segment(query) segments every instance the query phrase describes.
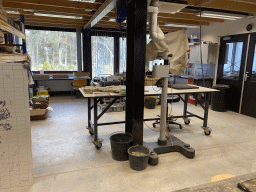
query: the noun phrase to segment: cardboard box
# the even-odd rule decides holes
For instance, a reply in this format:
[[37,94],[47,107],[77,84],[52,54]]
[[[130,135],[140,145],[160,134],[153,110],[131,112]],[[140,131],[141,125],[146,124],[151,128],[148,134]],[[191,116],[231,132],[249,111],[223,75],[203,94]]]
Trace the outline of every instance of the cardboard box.
[[53,80],[54,79],[63,78],[69,78],[69,75],[52,75]]
[[145,78],[145,86],[155,86],[156,82],[160,79],[158,78]]
[[39,75],[35,74],[37,75],[33,75],[33,78],[36,79],[49,79],[50,75],[41,75],[43,74]]
[[30,109],[30,119],[33,120],[43,120],[47,119],[47,110],[45,109]]
[[76,77],[83,76],[90,76],[90,73],[88,72],[74,72],[74,76],[78,76]]

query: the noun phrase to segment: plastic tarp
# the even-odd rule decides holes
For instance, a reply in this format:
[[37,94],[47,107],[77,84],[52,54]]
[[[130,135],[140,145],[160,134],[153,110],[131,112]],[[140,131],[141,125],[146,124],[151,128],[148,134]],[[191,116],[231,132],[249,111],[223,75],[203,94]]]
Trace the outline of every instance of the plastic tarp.
[[147,44],[146,51],[146,72],[148,69],[149,65],[149,61],[153,61],[157,59],[161,56],[163,52],[168,51],[168,54],[172,54],[172,57],[168,57],[168,58],[170,65],[170,73],[177,75],[181,74],[186,70],[188,57],[187,51],[189,50],[189,45],[186,30],[180,30],[175,32],[169,33],[165,35],[165,39],[161,42],[156,43],[158,42],[151,41],[151,42]]

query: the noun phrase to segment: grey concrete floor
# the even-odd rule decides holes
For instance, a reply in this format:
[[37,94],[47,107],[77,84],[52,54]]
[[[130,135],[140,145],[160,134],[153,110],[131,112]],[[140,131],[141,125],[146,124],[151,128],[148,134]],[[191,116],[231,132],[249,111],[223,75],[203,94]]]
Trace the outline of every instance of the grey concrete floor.
[[[209,110],[209,119],[208,124],[212,131],[211,136],[205,136],[203,130],[201,129],[202,121],[196,118],[191,118],[191,124],[186,126],[181,118],[176,121],[183,124],[183,129],[181,130],[175,125],[171,125],[171,133],[192,146],[195,150],[196,154],[194,159],[189,159],[178,153],[171,153],[160,155],[159,160],[159,165],[155,166],[149,166],[146,170],[138,172],[130,169],[128,162],[119,162],[112,159],[109,137],[110,134],[117,131],[124,131],[124,125],[119,125],[103,126],[99,128],[99,134],[100,138],[104,139],[103,146],[100,150],[96,150],[92,142],[92,137],[85,128],[87,124],[87,112],[86,101],[83,99],[75,99],[73,102],[70,97],[51,97],[50,104],[53,109],[49,114],[49,119],[42,121],[31,121],[34,180],[34,185],[30,187],[8,190],[3,191],[39,192],[44,191],[61,191],[65,192],[88,191],[172,191],[202,184],[209,183],[214,176],[222,174],[241,175],[256,172],[256,119],[241,115],[230,111],[222,113]],[[124,112],[117,112],[115,113],[107,113],[102,117],[101,122],[124,120],[125,116]],[[144,142],[151,142],[157,141],[159,133],[155,132],[144,126]],[[172,105],[172,114],[177,115],[182,114],[183,106],[182,101]],[[155,110],[145,109],[145,118],[154,117],[160,113],[160,106],[157,106]],[[189,105],[189,111],[203,116],[203,111],[200,106]],[[146,122],[148,126],[152,127],[152,122]]]

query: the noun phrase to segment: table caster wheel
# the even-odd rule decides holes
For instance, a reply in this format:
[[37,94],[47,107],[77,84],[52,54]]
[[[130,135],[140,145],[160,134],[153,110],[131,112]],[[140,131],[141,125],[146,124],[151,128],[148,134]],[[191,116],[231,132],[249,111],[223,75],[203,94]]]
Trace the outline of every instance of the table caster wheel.
[[95,145],[95,146],[97,150],[101,149],[102,145],[102,143],[98,143],[96,144]]
[[153,123],[153,127],[156,128],[156,124]]
[[183,128],[180,124],[180,129],[182,129]]
[[86,128],[89,130],[89,134],[92,135],[94,135],[94,131],[93,128],[89,127]]
[[190,119],[186,118],[185,117],[184,122],[187,126],[188,125],[190,124]]
[[205,135],[209,136],[211,134],[211,130],[207,129],[205,129],[204,132]]
[[94,135],[94,131],[93,130],[89,130],[89,133],[90,135]]

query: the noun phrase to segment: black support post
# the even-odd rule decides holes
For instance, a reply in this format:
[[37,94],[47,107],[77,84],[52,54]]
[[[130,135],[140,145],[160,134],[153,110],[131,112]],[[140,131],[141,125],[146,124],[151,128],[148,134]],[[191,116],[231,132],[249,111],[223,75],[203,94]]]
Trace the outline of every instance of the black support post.
[[89,29],[85,29],[84,31],[83,29],[83,71],[86,72],[90,72],[90,77],[92,77],[92,53],[91,49],[92,51],[91,40],[91,31]]
[[125,130],[133,135],[134,143],[141,145],[143,144],[143,128],[144,106],[144,89],[145,67],[146,43],[146,34],[147,12],[147,0],[130,0],[128,4],[127,27],[127,69],[126,80],[127,78],[126,88],[127,92],[126,97],[126,121]]
[[115,34],[114,37],[114,56],[115,54],[114,61],[114,73],[117,74],[119,73],[119,64],[120,56],[120,52],[119,47],[120,49],[119,43],[120,43],[119,39],[119,35]]

